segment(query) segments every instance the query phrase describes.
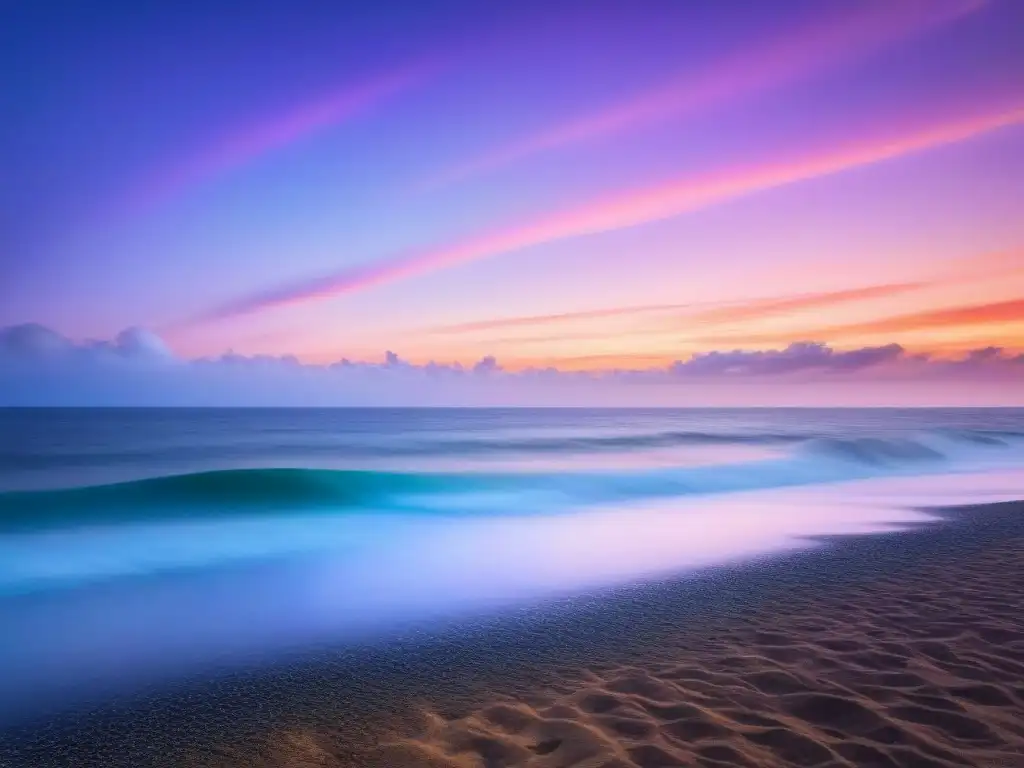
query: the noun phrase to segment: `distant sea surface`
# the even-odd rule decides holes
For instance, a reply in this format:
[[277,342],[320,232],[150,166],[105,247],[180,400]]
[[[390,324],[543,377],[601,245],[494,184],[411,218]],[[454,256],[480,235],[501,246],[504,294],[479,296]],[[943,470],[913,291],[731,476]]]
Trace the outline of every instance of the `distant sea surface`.
[[929,506],[1024,498],[1024,409],[726,409],[684,410],[484,409],[0,409],[0,650],[0,723],[30,710],[42,711],[217,665],[302,647],[386,635],[392,627],[435,616],[490,611],[640,580],[682,575],[702,568],[809,547],[822,535],[884,531],[929,521]]

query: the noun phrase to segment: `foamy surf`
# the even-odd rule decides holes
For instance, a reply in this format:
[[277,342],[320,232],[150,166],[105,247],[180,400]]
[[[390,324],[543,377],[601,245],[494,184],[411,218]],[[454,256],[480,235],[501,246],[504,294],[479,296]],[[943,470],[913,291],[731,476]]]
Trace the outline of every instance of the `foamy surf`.
[[[0,712],[16,713],[27,698],[46,706],[216,667],[252,662],[312,644],[364,641],[433,617],[488,613],[641,580],[681,577],[708,568],[823,546],[821,536],[880,534],[938,520],[927,508],[938,502],[964,504],[1024,498],[1024,473],[1007,471],[951,476],[889,478],[685,499],[648,501],[568,512],[558,516],[342,518],[324,527],[322,519],[294,518],[256,521],[241,541],[249,567],[209,570],[210,563],[223,563],[222,537],[238,540],[239,528],[180,529],[183,539],[192,542],[188,557],[206,559],[207,571],[187,577],[166,575],[56,593],[42,602],[8,604],[3,612],[5,635],[0,642],[0,672],[5,680]],[[168,530],[152,529],[110,541],[109,554],[123,564],[125,552],[143,552]],[[251,559],[268,541],[300,543],[289,557]],[[175,560],[187,555],[171,546]],[[142,571],[153,564],[143,556]]]
[[[412,622],[492,613],[640,581],[682,577],[710,569],[822,546],[823,536],[877,534],[936,521],[932,507],[1024,498],[1024,443],[1017,414],[902,414],[911,427],[891,429],[892,414],[829,413],[825,422],[802,414],[720,413],[721,429],[666,428],[664,422],[709,419],[708,414],[528,414],[515,417],[532,423],[507,430],[503,413],[488,431],[472,413],[458,438],[378,421],[383,435],[366,438],[366,467],[343,456],[327,467],[314,460],[325,446],[363,437],[332,433],[328,414],[287,440],[320,446],[302,457],[307,466],[287,466],[288,448],[275,442],[278,466],[246,466],[256,454],[271,453],[261,432],[235,437],[240,452],[166,472],[168,455],[154,456],[153,445],[180,445],[182,440],[125,437],[117,482],[94,482],[109,475],[106,460],[83,449],[72,463],[63,440],[60,453],[24,461],[44,467],[79,466],[92,481],[77,486],[0,493],[0,680],[0,717],[20,712],[29,698],[44,708],[205,669],[275,659],[291,650],[387,636]],[[409,464],[411,450],[381,459],[381,445],[399,445],[403,434],[416,446],[448,444],[443,450]],[[227,437],[211,427],[206,446],[219,446]],[[672,452],[685,451],[701,460],[666,462]]]
[[[282,468],[223,469],[140,479],[104,485],[0,494],[0,595],[72,587],[106,579],[330,553],[339,558],[351,557],[384,530],[393,538],[407,531],[430,532],[456,527],[467,531],[483,525],[503,526],[502,539],[529,525],[578,526],[582,529],[605,516],[625,510],[640,526],[642,511],[660,504],[683,518],[700,498],[699,509],[720,509],[717,497],[730,498],[788,488],[812,488],[846,482],[888,478],[968,475],[1024,465],[1024,439],[1017,432],[989,430],[934,430],[904,437],[788,436],[786,448],[753,460],[696,463],[685,466],[622,466],[615,470],[468,470],[456,473]],[[781,433],[722,434],[711,441],[706,433],[660,432],[659,443],[667,435],[720,443],[779,442]],[[836,525],[832,511],[821,510],[819,525]],[[526,518],[552,518],[551,522],[526,523]],[[758,526],[775,525],[768,516]]]

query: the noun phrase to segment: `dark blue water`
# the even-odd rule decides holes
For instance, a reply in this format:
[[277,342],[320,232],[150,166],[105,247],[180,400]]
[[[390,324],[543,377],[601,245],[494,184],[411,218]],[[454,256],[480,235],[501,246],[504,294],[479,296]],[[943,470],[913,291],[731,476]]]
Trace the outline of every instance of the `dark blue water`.
[[0,719],[222,665],[320,643],[379,635],[408,620],[458,612],[500,611],[503,607],[807,546],[811,535],[884,530],[925,517],[915,510],[925,504],[1024,497],[1024,409],[821,410],[785,409],[632,410],[56,409],[0,411],[0,657]]
[[871,450],[868,440],[892,441],[892,445],[944,436],[970,445],[1018,439],[1024,434],[1024,409],[697,409],[693,410],[489,409],[0,409],[0,489],[72,486],[230,468],[424,469],[441,467],[458,470],[491,466],[502,460],[524,466],[552,466],[562,460],[592,464],[613,453],[627,465],[648,460],[651,449],[699,448],[709,455],[714,446],[783,446],[819,441],[841,451],[845,448]]

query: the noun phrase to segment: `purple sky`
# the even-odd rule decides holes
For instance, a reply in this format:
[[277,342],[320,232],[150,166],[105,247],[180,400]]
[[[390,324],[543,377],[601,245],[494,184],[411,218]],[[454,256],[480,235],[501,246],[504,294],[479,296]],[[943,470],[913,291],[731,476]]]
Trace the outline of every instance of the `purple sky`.
[[[1024,326],[1024,4],[1013,0],[841,0],[649,2],[398,3],[272,2],[194,4],[42,1],[3,9],[0,80],[12,108],[0,131],[0,340],[0,401],[23,402],[28,381],[45,382],[46,400],[69,399],[58,379],[88,366],[98,402],[122,397],[124,364],[143,365],[153,400],[189,399],[196,380],[152,365],[153,355],[193,371],[232,350],[232,387],[242,358],[286,358],[290,376],[318,377],[343,358],[377,370],[388,348],[407,361],[387,401],[418,401],[407,370],[428,371],[440,401],[535,402],[587,396],[596,403],[713,401],[726,377],[736,404],[816,397],[823,402],[1020,402]],[[300,386],[265,383],[266,365],[245,368],[254,399],[273,389],[285,402],[312,396]],[[503,370],[443,377],[427,365],[471,367],[493,355]],[[120,348],[119,332],[147,327],[145,354]],[[652,391],[633,379],[666,376]],[[527,368],[562,371],[530,379]]]

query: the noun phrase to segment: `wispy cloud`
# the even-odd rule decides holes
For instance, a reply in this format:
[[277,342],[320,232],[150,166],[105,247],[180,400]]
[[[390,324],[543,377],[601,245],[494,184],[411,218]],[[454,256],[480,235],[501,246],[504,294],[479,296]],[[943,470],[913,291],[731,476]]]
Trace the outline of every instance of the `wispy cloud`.
[[[561,326],[579,321],[624,318],[629,319],[655,315],[672,314],[672,322],[669,326],[646,324],[636,333],[668,332],[675,333],[679,330],[679,321],[706,324],[717,324],[759,319],[765,317],[895,296],[923,288],[931,284],[926,281],[875,285],[848,289],[767,297],[747,300],[669,304],[629,305],[571,312],[499,318],[441,326],[428,329],[429,334],[465,334],[525,327]],[[607,332],[567,333],[563,332],[549,334],[488,339],[489,343],[545,342],[563,339],[595,339],[607,337]]]
[[807,78],[818,77],[834,67],[976,11],[985,6],[988,0],[938,0],[926,3],[909,0],[874,1],[844,4],[840,13],[830,12],[765,41],[748,46],[699,70],[682,73],[617,103],[544,129],[451,168],[420,184],[420,190],[433,189],[496,170],[540,153],[604,139],[728,104],[754,93],[771,90]]
[[119,211],[121,215],[142,212],[259,159],[268,154],[360,115],[410,89],[423,83],[440,71],[443,65],[439,61],[431,58],[357,83],[348,83],[311,101],[296,105],[285,111],[239,127],[186,157],[146,179],[122,201]]
[[440,326],[430,329],[430,333],[445,334],[459,334],[527,326],[539,326],[576,321],[669,312],[681,310],[693,305],[690,304],[651,304],[611,307],[580,311],[500,318]]
[[873,334],[889,334],[940,328],[949,328],[1010,323],[1020,323],[1024,326],[1024,298],[1005,301],[977,304],[898,315],[872,321],[836,326],[828,331],[829,335],[838,334],[848,336]]
[[562,344],[568,341],[601,341],[606,342],[614,338],[634,339],[640,335],[648,335],[648,331],[627,331],[611,332],[607,331],[595,332],[567,332],[492,338],[487,338],[486,343],[491,346],[508,346]]
[[496,230],[432,250],[423,251],[275,288],[231,301],[201,316],[198,320],[213,320],[338,296],[420,274],[570,238],[633,227],[669,218],[748,195],[822,177],[967,140],[1003,128],[1024,123],[1024,105],[904,131],[868,141],[840,145],[792,159],[746,167],[731,168],[713,173],[682,177],[674,181],[607,197],[507,229]]
[[582,355],[562,355],[538,357],[522,357],[512,360],[510,364],[511,369],[550,368],[565,372],[610,371],[614,370],[629,371],[643,371],[658,368],[663,368],[670,364],[677,357],[669,353],[620,352]]
[[707,310],[684,316],[683,322],[716,323],[722,324],[761,319],[766,317],[787,314],[812,309],[820,309],[863,301],[894,296],[921,289],[929,284],[922,282],[885,284],[840,290],[820,292],[753,300]]
[[[767,345],[791,342],[797,337],[822,339],[833,343],[873,336],[899,337],[904,334],[937,329],[956,329],[976,327],[995,327],[1010,324],[1020,324],[1024,329],[1024,298],[1002,301],[949,307],[918,312],[899,314],[867,321],[829,326],[820,326],[776,333],[752,334],[737,334],[729,336],[706,336],[699,339],[700,344],[723,346],[731,344],[742,345]],[[1015,347],[1024,346],[1023,335]]]

